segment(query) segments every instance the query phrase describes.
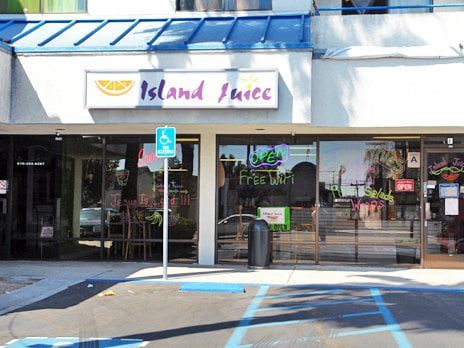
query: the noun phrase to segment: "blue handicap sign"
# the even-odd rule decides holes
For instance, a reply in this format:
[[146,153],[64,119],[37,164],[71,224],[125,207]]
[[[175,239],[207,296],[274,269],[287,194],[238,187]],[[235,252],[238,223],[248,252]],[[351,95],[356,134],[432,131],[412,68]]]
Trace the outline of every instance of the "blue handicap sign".
[[145,346],[146,344],[143,340],[137,339],[111,339],[107,338],[99,339],[95,338],[91,339],[68,338],[64,337],[60,338],[33,338],[29,338],[12,340],[5,345],[5,348],[48,348],[78,348],[84,346],[104,348],[139,348]]
[[160,127],[156,129],[156,156],[159,158],[168,158],[176,156],[176,128],[172,127]]

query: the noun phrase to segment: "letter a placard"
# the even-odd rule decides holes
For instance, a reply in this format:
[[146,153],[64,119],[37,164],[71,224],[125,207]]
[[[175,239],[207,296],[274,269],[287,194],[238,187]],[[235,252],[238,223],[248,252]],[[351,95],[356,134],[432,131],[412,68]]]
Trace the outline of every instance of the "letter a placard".
[[163,279],[167,280],[168,274],[167,275],[168,256],[168,221],[169,201],[168,192],[169,194],[168,159],[176,156],[176,129],[173,127],[166,127],[160,127],[156,129],[156,156],[159,158],[164,158],[164,174],[163,197]]
[[420,160],[421,162],[420,156],[420,152],[408,152],[407,161],[408,159],[408,168],[420,168]]

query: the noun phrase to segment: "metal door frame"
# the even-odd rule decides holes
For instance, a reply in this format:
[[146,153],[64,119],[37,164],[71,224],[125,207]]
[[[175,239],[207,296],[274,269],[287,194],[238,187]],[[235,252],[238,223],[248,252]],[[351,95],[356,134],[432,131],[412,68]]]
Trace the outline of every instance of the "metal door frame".
[[[435,255],[427,253],[428,245],[427,221],[426,218],[425,210],[427,194],[428,170],[428,164],[429,154],[440,153],[450,154],[451,153],[459,153],[464,154],[464,146],[454,146],[453,148],[435,147],[437,146],[430,147],[426,147],[424,143],[422,145],[423,150],[422,169],[421,208],[421,222],[422,238],[421,265],[425,268],[457,268],[461,269],[464,268],[464,255],[452,259],[451,261],[449,255]],[[424,142],[424,138],[422,138],[422,142]]]

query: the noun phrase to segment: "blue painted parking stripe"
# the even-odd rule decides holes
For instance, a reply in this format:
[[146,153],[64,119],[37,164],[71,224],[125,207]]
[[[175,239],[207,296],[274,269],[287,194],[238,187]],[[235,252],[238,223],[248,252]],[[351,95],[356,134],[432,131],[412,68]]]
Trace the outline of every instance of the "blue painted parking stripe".
[[[301,337],[280,340],[268,341],[265,342],[261,341],[259,342],[259,346],[266,347],[288,345],[293,345],[305,343],[312,341],[317,341],[327,339],[327,337],[319,336],[305,336]],[[335,334],[330,334],[331,339],[335,338],[366,334],[383,332],[391,330],[387,327],[381,327],[377,328],[363,330],[360,330],[347,332],[343,332]],[[248,348],[253,347],[253,343],[248,345],[241,345],[240,348]]]
[[288,325],[302,324],[315,322],[320,321],[324,321],[340,319],[357,317],[366,316],[376,315],[380,315],[382,313],[379,311],[372,311],[370,312],[362,312],[346,314],[342,314],[337,316],[324,317],[307,319],[295,320],[291,320],[276,322],[276,321],[265,323],[255,324],[247,326],[249,329],[256,328],[270,327]]
[[385,304],[379,289],[375,288],[370,289],[371,294],[375,301],[386,323],[393,335],[397,343],[400,348],[412,348],[411,344],[404,333],[401,329],[399,324],[396,321],[394,317],[388,308]]
[[302,292],[286,294],[267,296],[266,295],[266,299],[291,298],[296,297],[301,297],[314,295],[327,294],[339,294],[343,292],[345,290],[339,289],[334,289],[332,290],[318,290],[307,292]]
[[336,334],[336,337],[345,337],[359,335],[375,333],[390,331],[390,328],[387,326],[383,326],[381,327],[368,329],[351,331],[347,332],[343,332]]
[[253,318],[255,312],[259,307],[267,292],[269,288],[268,286],[263,286],[259,288],[259,289],[256,295],[248,307],[238,325],[229,339],[225,346],[227,348],[232,348],[239,347]]
[[241,286],[237,284],[230,283],[198,283],[192,282],[194,283],[186,283],[181,286],[179,290],[187,292],[201,292],[222,293],[245,293],[245,289]]
[[283,310],[289,310],[309,308],[315,308],[324,306],[328,306],[344,304],[348,304],[368,302],[374,302],[374,299],[370,298],[365,298],[361,299],[351,300],[336,301],[318,302],[301,304],[295,305],[270,307],[258,309],[257,311],[262,311]]

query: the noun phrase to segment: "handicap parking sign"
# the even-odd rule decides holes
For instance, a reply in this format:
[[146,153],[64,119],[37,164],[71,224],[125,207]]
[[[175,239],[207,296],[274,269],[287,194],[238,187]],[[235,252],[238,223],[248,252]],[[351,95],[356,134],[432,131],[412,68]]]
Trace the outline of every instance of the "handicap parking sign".
[[160,127],[156,129],[156,156],[159,158],[170,158],[176,156],[176,128],[172,127]]

